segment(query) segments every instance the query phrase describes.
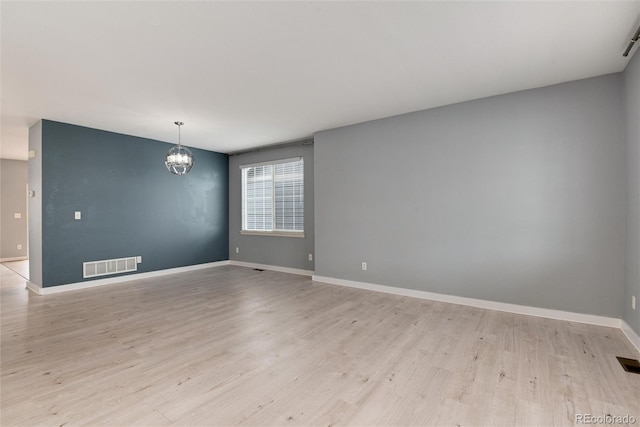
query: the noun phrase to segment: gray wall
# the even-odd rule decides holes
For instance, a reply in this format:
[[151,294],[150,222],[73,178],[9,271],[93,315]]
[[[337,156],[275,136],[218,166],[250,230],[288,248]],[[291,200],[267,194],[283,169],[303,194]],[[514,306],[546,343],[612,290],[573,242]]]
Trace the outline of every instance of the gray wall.
[[[314,150],[313,145],[306,145],[294,144],[280,147],[267,148],[254,152],[237,155],[229,156],[229,255],[231,260],[255,263],[313,271],[315,262],[308,260],[308,254],[313,254],[314,248]],[[268,161],[291,158],[300,156],[304,158],[304,184],[305,238],[289,237],[244,235],[240,234],[242,222],[241,175],[240,165]],[[241,252],[234,252],[237,246]]]
[[[26,187],[28,180],[28,169],[26,161],[16,160],[0,159],[0,190],[2,195],[0,213],[0,259],[23,258],[27,258],[28,243],[27,238],[27,212]],[[22,218],[16,219],[13,215],[18,212]],[[17,249],[17,245],[21,245],[21,249]]]
[[[625,242],[625,141],[622,74],[616,74],[472,101],[316,133],[315,137],[316,275],[531,306],[621,318],[623,307]],[[368,261],[368,271],[361,271],[361,261]]]
[[29,217],[28,218],[29,242],[29,281],[41,287],[42,283],[42,192],[42,119],[29,128],[29,150],[35,151],[35,157],[28,160],[28,168],[29,190],[34,192],[34,196],[28,198]]
[[[635,55],[624,71],[627,143],[627,221],[626,272],[624,310],[624,320],[634,329],[636,333],[640,334],[640,55],[636,49]],[[631,295],[636,295],[636,311],[631,309]]]
[[[195,163],[190,173],[184,176],[173,176],[164,166],[165,154],[173,144],[62,123],[42,120],[42,286],[46,287],[83,281],[81,264],[86,261],[142,256],[142,263],[138,265],[138,272],[147,272],[224,260],[228,260],[228,155],[193,148]],[[74,211],[82,211],[82,220],[74,220]]]

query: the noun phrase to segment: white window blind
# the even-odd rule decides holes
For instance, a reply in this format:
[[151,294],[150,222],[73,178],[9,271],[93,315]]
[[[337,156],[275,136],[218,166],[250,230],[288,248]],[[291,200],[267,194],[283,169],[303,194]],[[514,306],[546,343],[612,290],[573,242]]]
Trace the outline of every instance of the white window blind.
[[244,189],[243,201],[245,201],[243,229],[250,230],[271,230],[273,221],[273,165],[264,165],[262,166],[252,167],[243,169]]
[[271,233],[280,232],[298,234],[304,232],[304,165],[303,158],[299,159],[257,164],[253,165],[241,166],[242,172],[242,231]]

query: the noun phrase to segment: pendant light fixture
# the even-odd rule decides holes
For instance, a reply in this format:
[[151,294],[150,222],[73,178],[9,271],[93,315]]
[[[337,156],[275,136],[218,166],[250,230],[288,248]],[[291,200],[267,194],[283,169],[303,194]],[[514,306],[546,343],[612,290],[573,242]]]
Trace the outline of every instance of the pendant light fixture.
[[175,146],[168,151],[166,156],[165,165],[170,172],[176,175],[185,175],[190,171],[194,163],[193,154],[188,148],[181,146],[181,140],[180,127],[184,125],[184,123],[180,121],[173,122],[178,126],[179,136],[178,145]]

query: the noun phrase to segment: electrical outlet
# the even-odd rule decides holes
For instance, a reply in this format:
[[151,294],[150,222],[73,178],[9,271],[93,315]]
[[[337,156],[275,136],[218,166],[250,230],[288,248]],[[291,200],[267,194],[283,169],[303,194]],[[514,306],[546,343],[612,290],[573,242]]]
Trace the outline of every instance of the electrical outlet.
[[17,244],[17,250],[22,250],[22,245],[21,244]]
[[363,271],[366,271],[367,269],[367,262],[362,262],[362,266],[361,266]]
[[136,262],[137,264],[142,263],[142,256],[137,256],[136,258]]
[[21,213],[17,212],[19,213],[14,213],[14,219],[21,219]]
[[313,256],[312,254],[308,254],[308,261],[313,261]]
[[633,295],[631,299],[632,309],[635,310],[636,308],[636,297],[634,296]]
[[239,247],[236,247],[235,249],[235,253],[239,253]]
[[81,211],[75,211],[74,214],[74,219],[77,220],[81,220]]

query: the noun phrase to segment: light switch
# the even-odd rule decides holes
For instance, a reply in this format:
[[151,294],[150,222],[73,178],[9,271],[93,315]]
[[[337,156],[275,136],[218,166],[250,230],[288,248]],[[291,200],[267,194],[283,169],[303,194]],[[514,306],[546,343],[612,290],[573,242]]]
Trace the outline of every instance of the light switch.
[[81,211],[75,211],[75,212],[74,216],[75,220],[81,220]]

